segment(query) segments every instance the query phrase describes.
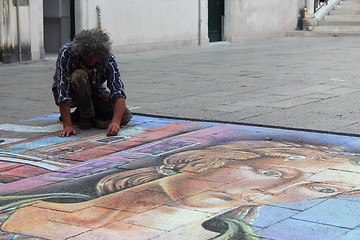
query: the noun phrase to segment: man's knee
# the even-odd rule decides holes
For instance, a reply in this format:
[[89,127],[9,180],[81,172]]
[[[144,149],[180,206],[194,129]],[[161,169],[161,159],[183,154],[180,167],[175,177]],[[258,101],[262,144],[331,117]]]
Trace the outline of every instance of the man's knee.
[[73,71],[71,75],[71,83],[72,87],[79,87],[83,86],[88,83],[88,75],[86,71],[82,69],[77,69]]

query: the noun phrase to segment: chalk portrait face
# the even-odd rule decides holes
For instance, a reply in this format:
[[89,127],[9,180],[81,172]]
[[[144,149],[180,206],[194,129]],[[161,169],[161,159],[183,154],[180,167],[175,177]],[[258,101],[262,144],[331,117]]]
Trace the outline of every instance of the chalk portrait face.
[[[246,205],[252,204],[256,205],[306,200],[328,197],[355,189],[354,184],[346,179],[346,172],[335,169],[359,169],[357,156],[348,156],[341,152],[330,148],[308,145],[300,145],[289,143],[279,143],[266,141],[240,142],[211,147],[206,149],[184,152],[173,155],[165,159],[165,164],[183,165],[179,174],[163,179],[161,185],[170,196],[185,205],[196,207],[220,207]],[[214,186],[200,194],[195,194],[190,197],[181,197],[192,195],[188,192],[197,187],[196,184],[205,184]],[[226,183],[218,186],[219,182]],[[202,181],[194,181],[195,178]]]

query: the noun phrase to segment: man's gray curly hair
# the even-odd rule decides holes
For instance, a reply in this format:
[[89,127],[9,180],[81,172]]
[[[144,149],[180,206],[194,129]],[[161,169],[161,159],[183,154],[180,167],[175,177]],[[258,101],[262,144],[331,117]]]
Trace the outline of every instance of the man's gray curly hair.
[[83,30],[78,34],[75,37],[73,41],[73,49],[75,53],[79,55],[83,55],[89,57],[102,58],[110,55],[111,53],[111,43],[107,34],[100,29],[92,29],[88,30]]

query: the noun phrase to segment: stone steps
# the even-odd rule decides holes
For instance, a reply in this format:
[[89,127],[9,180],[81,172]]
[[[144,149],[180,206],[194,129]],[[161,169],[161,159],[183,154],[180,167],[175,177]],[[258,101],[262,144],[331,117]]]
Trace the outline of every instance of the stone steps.
[[293,31],[291,32],[287,32],[286,36],[289,37],[360,37],[360,32],[329,32],[311,31]]
[[315,26],[309,26],[308,30],[315,34],[320,34],[332,36],[360,36],[360,0],[342,0],[339,5],[336,5],[335,8],[330,11],[328,15],[324,16],[324,19],[318,21],[318,24]]
[[346,24],[346,26],[360,26],[360,22],[356,21],[347,21],[349,22],[341,21],[321,21],[318,26],[343,26],[345,22]]
[[335,25],[331,25],[327,26],[309,26],[309,30],[313,30],[325,32],[360,32],[360,26],[344,25],[337,26]]
[[360,0],[343,0],[342,2],[341,0],[341,5],[353,5],[360,4]]
[[344,12],[348,11],[350,12],[355,11],[359,11],[360,9],[360,2],[358,3],[347,4],[343,4],[341,1],[340,4],[335,6],[334,10],[332,12],[336,13],[337,12],[346,11]]
[[359,15],[360,13],[360,9],[358,10],[354,10],[356,9],[350,10],[342,9],[340,10],[333,10],[328,14],[331,15]]
[[355,22],[360,21],[360,15],[326,15],[323,20],[326,21],[334,21],[351,22]]

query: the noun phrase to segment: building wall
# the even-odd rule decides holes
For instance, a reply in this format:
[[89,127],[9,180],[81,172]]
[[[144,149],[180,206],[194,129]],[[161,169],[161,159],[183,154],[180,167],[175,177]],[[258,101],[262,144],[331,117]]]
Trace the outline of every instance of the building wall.
[[[81,29],[97,27],[98,22],[96,6],[101,8],[101,25],[110,35],[113,42],[114,51],[133,51],[157,48],[166,48],[187,45],[199,45],[199,40],[202,45],[209,44],[207,29],[208,15],[207,10],[208,0],[109,0],[105,1],[95,0],[78,1],[76,6],[78,19],[76,21],[76,33]],[[259,38],[271,36],[285,36],[286,32],[298,29],[299,12],[303,7],[305,0],[268,0],[264,1],[244,0],[225,0],[224,41],[235,42],[250,38]],[[199,26],[199,19],[202,20]]]
[[285,33],[296,29],[298,24],[299,11],[303,8],[302,3],[305,1],[293,0],[268,0],[264,1],[244,0],[227,0],[225,8],[226,8],[226,21],[225,25],[226,33],[225,40],[230,41],[240,41],[249,38],[257,38],[272,35],[285,35]]
[[[208,0],[108,0],[104,1],[96,0],[75,1],[75,32],[79,33],[83,29],[90,29],[98,26],[97,5],[101,9],[101,24],[103,29],[108,32],[112,40],[114,52],[124,52],[157,49],[172,48],[182,46],[208,45]],[[305,0],[225,0],[224,41],[235,42],[250,38],[259,38],[274,35],[285,35],[285,33],[296,29],[299,21],[299,12],[303,7]],[[47,43],[44,39],[44,25],[43,2],[48,0],[20,0],[20,29],[22,60],[37,60],[44,57],[44,47]],[[19,59],[18,53],[17,12],[12,0],[1,0],[0,5],[0,61],[9,62]],[[58,44],[63,44],[65,40],[61,38]],[[53,49],[59,49],[55,45]]]
[[[195,45],[198,43],[199,29],[199,0],[109,0],[105,1],[93,0],[84,1],[78,2],[74,9],[79,9],[79,14],[83,18],[76,20],[77,26],[76,31],[86,28],[92,28],[97,26],[98,22],[96,7],[98,5],[101,11],[101,22],[103,29],[109,33],[113,42],[113,46],[114,50],[128,51],[149,49],[154,48],[164,48],[185,45]],[[206,13],[205,5],[206,1],[201,0],[203,7],[203,14]],[[205,22],[203,22],[203,35],[206,35],[206,29]]]

